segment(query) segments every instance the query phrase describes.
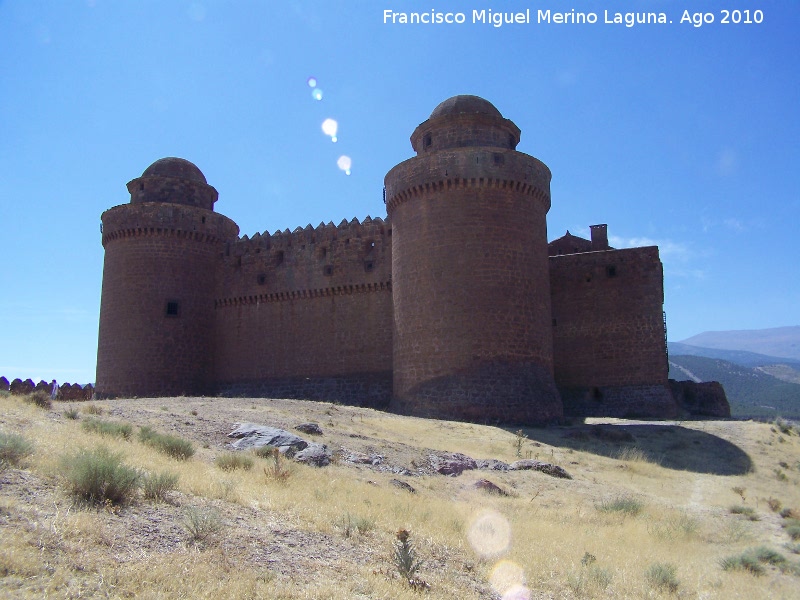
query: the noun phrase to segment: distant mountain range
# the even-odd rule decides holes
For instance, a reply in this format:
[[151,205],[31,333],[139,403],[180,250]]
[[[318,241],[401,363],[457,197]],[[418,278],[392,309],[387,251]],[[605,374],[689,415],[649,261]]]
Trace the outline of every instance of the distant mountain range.
[[783,327],[755,330],[725,331],[715,331],[705,332],[680,341],[680,343],[697,347],[717,349],[746,351],[771,356],[800,361],[800,326]]
[[668,377],[679,380],[690,379],[696,381],[719,381],[723,386],[730,402],[732,415],[739,417],[782,417],[800,419],[800,327],[783,327],[773,329],[718,332],[706,332],[679,342],[668,342],[670,369]]

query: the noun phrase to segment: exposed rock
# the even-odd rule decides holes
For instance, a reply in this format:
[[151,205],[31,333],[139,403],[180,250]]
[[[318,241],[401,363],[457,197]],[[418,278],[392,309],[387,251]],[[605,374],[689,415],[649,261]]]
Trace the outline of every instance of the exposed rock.
[[323,433],[318,423],[303,423],[296,426],[295,429],[304,433],[311,435],[322,435]]
[[465,455],[458,453],[441,453],[439,454],[433,454],[429,455],[428,459],[432,469],[440,474],[452,476],[457,476],[466,470],[472,470],[477,468],[477,464],[475,460]]
[[548,463],[530,459],[524,459],[522,460],[516,461],[509,466],[509,470],[532,470],[539,471],[557,478],[573,479],[562,467]]
[[476,460],[477,469],[486,470],[504,471],[508,470],[509,465],[502,461],[494,459],[485,459],[481,460]]
[[508,496],[509,494],[501,488],[492,482],[486,479],[481,479],[474,483],[474,488],[483,490],[489,493],[497,494],[503,496]]
[[357,464],[380,465],[383,461],[385,457],[382,455],[371,453],[372,454],[367,454],[342,448],[342,452],[343,460],[350,463]]
[[305,449],[309,444],[301,438],[287,431],[277,428],[249,423],[242,423],[227,436],[230,438],[239,438],[230,445],[235,449],[240,450],[261,447],[267,445],[277,447],[288,446],[292,446],[299,450]]
[[331,454],[326,445],[311,442],[305,448],[297,452],[294,456],[294,460],[298,462],[308,464],[319,467],[323,467],[329,465],[331,460]]
[[416,489],[407,483],[397,479],[393,479],[389,482],[393,485],[406,491],[410,493],[416,493]]

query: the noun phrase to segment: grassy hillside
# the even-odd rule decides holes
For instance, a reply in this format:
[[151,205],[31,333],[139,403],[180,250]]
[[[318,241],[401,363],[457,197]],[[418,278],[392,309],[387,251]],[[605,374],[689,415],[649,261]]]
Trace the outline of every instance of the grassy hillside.
[[670,378],[681,380],[695,378],[701,381],[718,381],[723,385],[730,404],[733,416],[760,417],[800,417],[800,385],[780,380],[762,370],[749,368],[726,361],[698,356],[670,355]]
[[[359,408],[290,400],[198,398],[120,400],[39,407],[20,398],[0,394],[0,596],[10,598],[196,598],[345,599],[657,598],[664,597],[747,599],[796,597],[800,578],[800,520],[800,442],[794,427],[747,422],[648,423],[607,420],[571,427],[509,431],[496,427],[402,417]],[[320,424],[324,435],[313,438],[333,451],[334,463],[320,468],[228,450],[226,433],[237,423],[254,422],[288,429],[308,420]],[[521,456],[561,465],[573,478],[556,478],[537,471],[468,470],[456,478],[434,473],[430,456],[445,451],[510,462]],[[120,483],[132,472],[140,480],[117,501],[79,501],[76,481],[97,480],[97,472],[86,468],[88,456],[121,463],[113,481]],[[418,564],[414,587],[398,574],[403,552],[397,530],[408,530],[407,565]],[[485,478],[500,487],[505,494],[489,493],[475,485]]]

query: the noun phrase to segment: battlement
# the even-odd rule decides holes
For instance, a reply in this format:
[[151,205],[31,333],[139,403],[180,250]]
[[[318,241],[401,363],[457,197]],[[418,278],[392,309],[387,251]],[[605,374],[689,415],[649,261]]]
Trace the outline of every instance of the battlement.
[[362,222],[355,218],[350,221],[344,220],[338,225],[321,223],[315,229],[310,225],[282,231],[258,233],[251,237],[245,236],[228,245],[222,258],[221,285],[216,304],[217,308],[229,306],[231,301],[240,302],[239,298],[248,299],[252,297],[261,302],[301,297],[316,297],[320,295],[335,294],[342,290],[358,289],[371,290],[387,285],[391,278],[391,223],[387,220],[367,216]]

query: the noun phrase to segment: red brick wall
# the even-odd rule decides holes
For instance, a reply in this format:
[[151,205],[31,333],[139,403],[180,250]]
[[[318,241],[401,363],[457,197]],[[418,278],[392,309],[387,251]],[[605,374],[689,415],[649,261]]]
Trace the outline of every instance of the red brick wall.
[[668,369],[665,351],[665,335],[663,319],[663,273],[657,247],[638,248],[585,253],[549,257],[553,317],[555,376],[558,385],[568,387],[593,387],[650,384],[666,385]]
[[[325,380],[328,390],[330,377],[349,382],[336,393],[361,393],[352,389],[353,380],[383,380],[383,401],[387,399],[389,374],[392,368],[391,339],[391,225],[381,219],[365,219],[365,223],[354,222],[297,230],[293,233],[263,234],[231,244],[224,261],[214,320],[215,376],[218,388],[237,391],[264,390],[277,385],[289,395],[296,395],[292,388],[309,390],[306,381]],[[376,404],[374,400],[351,398],[350,402]]]
[[[100,318],[96,391],[99,396],[134,396],[191,394],[206,393],[210,386],[209,376],[212,372],[214,299],[213,294],[216,284],[216,266],[226,239],[235,239],[238,229],[232,221],[211,211],[183,206],[146,203],[114,207],[102,215],[105,252]],[[169,301],[178,302],[178,316],[167,316],[166,307]]]
[[537,422],[555,419],[562,413],[552,377],[552,348],[545,217],[549,206],[549,171],[538,159],[507,149],[465,148],[424,154],[400,164],[386,175],[387,206],[393,225],[394,372],[393,409],[423,416],[509,422]]

